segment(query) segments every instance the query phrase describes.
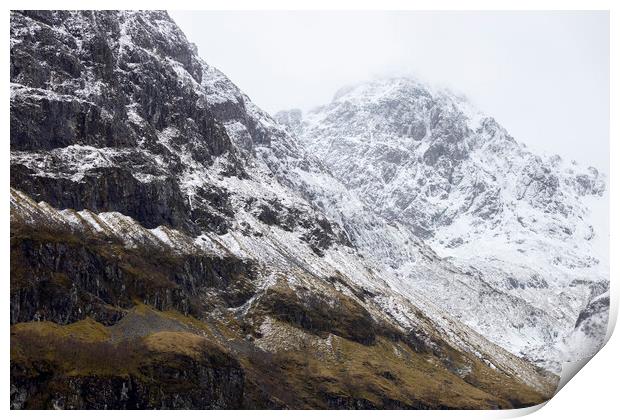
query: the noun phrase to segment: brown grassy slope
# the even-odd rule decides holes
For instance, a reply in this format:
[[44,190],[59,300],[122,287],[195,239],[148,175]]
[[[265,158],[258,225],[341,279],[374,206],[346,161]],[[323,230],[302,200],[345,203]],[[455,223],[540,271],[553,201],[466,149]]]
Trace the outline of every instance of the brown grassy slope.
[[[62,326],[47,322],[16,323],[11,330],[11,353],[12,381],[35,377],[40,387],[27,406],[31,408],[44,408],[63,395],[65,400],[74,390],[61,386],[72,378],[117,377],[142,383],[158,382],[157,386],[166,392],[183,392],[202,387],[198,377],[194,377],[198,382],[170,383],[151,373],[149,366],[164,366],[182,377],[193,378],[183,369],[190,369],[194,363],[216,366],[240,366],[243,371],[243,396],[233,408],[287,407],[296,408],[505,408],[538,404],[547,398],[523,384],[495,372],[482,363],[474,363],[468,377],[462,377],[449,370],[434,356],[413,351],[409,346],[380,337],[371,346],[336,336],[331,336],[331,348],[327,352],[319,350],[320,343],[327,340],[278,320],[271,320],[271,328],[298,344],[287,349],[267,344],[268,338],[259,338],[252,342],[243,337],[243,330],[235,320],[204,322],[173,311],[162,312],[141,305],[129,310],[123,329],[131,328],[131,323],[138,324],[141,318],[161,318],[176,326],[177,331],[143,331],[144,336],[135,336],[118,340],[117,326],[105,326],[89,319]],[[152,407],[159,407],[159,401],[153,400]],[[297,345],[306,346],[302,352]],[[51,378],[41,379],[48,374]]]

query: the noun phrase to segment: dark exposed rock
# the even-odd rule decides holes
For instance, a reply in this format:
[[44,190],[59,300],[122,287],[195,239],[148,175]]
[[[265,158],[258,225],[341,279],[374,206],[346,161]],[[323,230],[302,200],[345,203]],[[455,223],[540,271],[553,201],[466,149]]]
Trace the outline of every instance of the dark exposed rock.
[[113,147],[136,146],[136,139],[130,135],[129,129],[121,121],[124,115],[110,115],[94,104],[72,96],[62,96],[50,95],[47,91],[32,89],[21,95],[15,95],[11,102],[11,131],[10,142],[12,150],[47,150],[59,147],[63,147],[73,144],[82,144],[103,147]]
[[434,406],[422,403],[412,404],[407,404],[400,401],[392,400],[387,398],[379,404],[362,398],[353,398],[345,396],[331,395],[326,395],[329,409],[348,410],[360,410],[383,409],[395,410],[412,409],[444,409],[449,407]]
[[[190,205],[180,191],[177,181],[171,177],[154,180],[148,183],[141,182],[134,178],[131,170],[119,167],[99,168],[88,172],[78,182],[67,178],[36,176],[24,165],[13,165],[11,169],[11,185],[23,191],[27,191],[35,200],[48,202],[61,209],[68,208],[77,210],[88,209],[98,212],[107,211],[116,211],[134,218],[149,228],[166,225],[193,233],[198,231],[196,224],[192,222]],[[214,221],[216,226],[221,223],[219,227],[212,230],[226,231],[226,224],[222,221]]]
[[48,320],[61,324],[74,322],[88,316],[105,324],[115,323],[123,314],[121,308],[130,308],[137,300],[161,310],[170,309],[200,317],[207,307],[202,294],[214,290],[227,306],[239,306],[253,295],[253,288],[248,278],[254,272],[251,264],[232,258],[227,259],[210,256],[192,255],[183,257],[165,254],[158,250],[144,249],[131,250],[108,240],[91,239],[65,232],[53,232],[23,230],[18,228],[12,232],[11,247],[11,323]]
[[[29,361],[15,360],[11,362],[11,408],[17,409],[237,409],[243,406],[244,372],[238,361],[222,349],[203,340],[193,353],[173,348],[151,348],[140,342],[127,344],[117,350],[126,352],[117,358],[124,361],[133,354],[139,355],[134,366],[125,365],[117,371],[105,374],[65,372],[59,363],[41,360]],[[57,349],[55,341],[48,344],[60,355],[69,356],[69,348],[72,343],[74,355],[86,350],[105,358],[111,355],[104,353],[106,346],[93,347],[75,340]],[[28,345],[33,337],[20,336],[13,339],[21,346]],[[171,339],[184,339],[183,335]],[[196,345],[195,341],[183,344]],[[32,342],[31,346],[38,346],[37,342]]]
[[592,301],[580,314],[576,322],[575,327],[579,327],[582,323],[595,314],[598,314],[609,310],[610,301],[609,296],[605,296],[605,297],[598,299]]
[[325,336],[330,333],[344,337],[363,344],[372,344],[375,340],[376,325],[370,314],[360,305],[352,299],[344,295],[337,293],[333,296],[322,295],[317,291],[294,290],[286,286],[282,286],[269,289],[260,302],[260,307],[282,321],[290,323],[316,334]]

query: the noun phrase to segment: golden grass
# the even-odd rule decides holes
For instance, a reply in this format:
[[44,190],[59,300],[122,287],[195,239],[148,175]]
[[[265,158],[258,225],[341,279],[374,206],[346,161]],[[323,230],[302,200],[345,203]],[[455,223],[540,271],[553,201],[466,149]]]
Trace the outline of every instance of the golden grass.
[[196,358],[200,357],[205,347],[207,341],[205,337],[191,333],[183,332],[173,332],[163,331],[148,335],[142,340],[148,350],[163,353],[171,353],[183,355]]
[[220,356],[232,352],[246,373],[246,393],[257,401],[262,397],[258,390],[268,395],[272,400],[292,407],[305,408],[328,408],[327,400],[338,398],[364,401],[381,408],[391,400],[413,407],[448,408],[511,408],[515,403],[531,406],[547,399],[529,387],[490,368],[480,361],[467,359],[450,348],[444,349],[457,366],[471,365],[471,373],[463,378],[445,367],[440,359],[428,353],[418,353],[402,342],[394,342],[379,336],[372,346],[332,335],[329,358],[317,351],[316,341],[322,339],[285,322],[273,320],[273,328],[281,329],[285,336],[300,336],[299,348],[286,350],[275,348],[266,353],[247,342],[240,326],[232,317],[227,321],[204,321],[172,311],[161,312],[141,303],[130,310],[141,316],[156,315],[179,322],[188,327],[188,331],[151,331],[147,336],[118,343],[110,341],[110,328],[89,319],[63,326],[48,322],[32,322],[13,325],[11,329],[11,360],[35,371],[38,362],[45,361],[57,374],[76,375],[140,375],[139,367],[146,362],[167,364],[174,369],[180,356],[200,360],[211,356],[214,363],[230,363],[230,358]]

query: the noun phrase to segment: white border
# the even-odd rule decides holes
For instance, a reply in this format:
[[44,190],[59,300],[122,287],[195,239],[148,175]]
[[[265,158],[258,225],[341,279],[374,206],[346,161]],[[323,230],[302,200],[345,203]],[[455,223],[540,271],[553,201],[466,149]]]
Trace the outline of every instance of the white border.
[[[7,11],[1,24],[4,35],[9,33],[8,9],[165,9],[188,10],[426,10],[610,10],[610,60],[611,66],[610,139],[618,139],[619,84],[617,75],[620,70],[618,63],[620,15],[619,2],[610,0],[531,0],[513,1],[471,0],[467,1],[449,0],[385,0],[379,1],[359,0],[355,1],[339,0],[288,0],[215,0],[199,2],[186,0],[164,1],[159,0],[121,1],[115,0],[86,2],[73,0],[59,1],[8,1]],[[620,353],[620,343],[616,334],[586,368],[555,397],[548,403],[548,407],[537,412],[533,417],[544,418],[611,418],[611,413],[616,412],[618,361],[616,355]],[[9,407],[9,306],[9,200],[5,199],[0,205],[3,216],[1,225],[3,242],[2,265],[5,288],[1,298],[4,303],[4,319],[1,325],[5,342],[2,348],[4,359],[2,366],[3,392],[1,396],[5,410]],[[326,411],[317,414],[331,418],[338,416],[352,416],[370,418],[380,416],[430,418],[503,418],[523,415],[536,410],[530,409],[482,412],[478,411],[428,412],[387,411],[341,412]],[[5,37],[2,69],[5,95],[5,110],[1,118],[5,141],[5,163],[0,171],[0,176],[8,199],[9,175],[9,84],[9,45]],[[318,413],[310,411],[264,411],[242,412],[214,411],[207,413],[196,411],[188,412],[183,416],[198,417],[228,418],[250,415],[257,418],[273,419],[292,416],[311,419]],[[610,216],[619,211],[617,185],[619,171],[615,170],[613,163],[618,162],[619,147],[613,140],[610,144]],[[611,301],[611,320],[608,331],[609,338],[617,320],[618,298],[616,271],[617,264],[610,257]],[[77,412],[64,412],[60,414],[54,412],[12,411],[8,414],[17,418],[59,416],[76,418],[84,414]],[[614,217],[610,217],[610,255],[620,255],[617,238],[619,225]],[[148,416],[158,418],[179,415],[173,412],[117,412],[113,415],[123,418]],[[94,418],[104,418],[108,413],[90,411],[87,416]]]

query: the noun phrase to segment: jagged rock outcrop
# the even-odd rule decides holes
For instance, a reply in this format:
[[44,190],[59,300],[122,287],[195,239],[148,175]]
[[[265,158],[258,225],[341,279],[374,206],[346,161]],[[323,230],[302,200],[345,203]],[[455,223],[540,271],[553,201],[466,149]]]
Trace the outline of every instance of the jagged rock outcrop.
[[[43,12],[26,12],[13,13],[11,26],[13,44],[11,60],[11,145],[13,153],[11,185],[38,200],[43,200],[58,208],[89,209],[93,211],[118,211],[151,228],[164,224],[197,235],[202,229],[225,233],[233,215],[227,185],[215,182],[205,182],[201,177],[247,178],[242,160],[254,150],[234,145],[224,125],[232,118],[247,120],[249,130],[255,143],[268,143],[272,134],[247,115],[244,102],[229,107],[212,99],[211,69],[199,59],[181,32],[164,12],[108,14],[104,12],[53,12],[51,18]],[[262,201],[250,194],[236,196],[250,209],[259,207]],[[326,238],[315,240],[316,233],[308,232],[308,237],[320,248],[331,241]],[[290,218],[300,222],[309,218],[312,225],[315,216],[305,210],[305,217]],[[46,59],[56,50],[63,58]],[[210,79],[201,86],[204,72]]]
[[593,297],[586,307],[580,313],[572,333],[564,339],[561,349],[567,353],[571,352],[576,353],[577,357],[584,358],[591,357],[602,348],[608,338],[607,333],[610,320],[610,302],[609,291]]

